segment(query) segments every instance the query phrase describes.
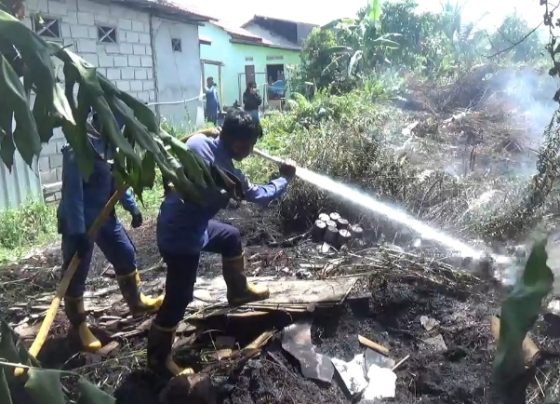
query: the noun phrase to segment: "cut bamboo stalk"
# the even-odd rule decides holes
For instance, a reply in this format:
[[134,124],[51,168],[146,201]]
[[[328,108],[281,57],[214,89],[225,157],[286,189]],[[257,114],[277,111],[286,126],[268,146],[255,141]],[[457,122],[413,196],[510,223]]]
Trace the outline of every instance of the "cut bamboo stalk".
[[319,242],[323,240],[323,237],[327,226],[325,222],[321,220],[316,220],[318,221],[315,221],[311,236],[312,236],[312,240],[315,242]]
[[329,215],[325,213],[321,213],[318,218],[318,219],[322,221],[327,222],[330,220],[330,216]]
[[340,214],[336,212],[332,212],[329,216],[331,220],[336,222],[341,218]]
[[355,225],[350,228],[354,238],[359,239],[363,238],[363,229],[362,227],[358,225]]
[[340,229],[348,229],[349,225],[349,221],[348,220],[343,218],[339,218],[337,221],[337,228]]
[[337,224],[336,222],[332,220],[328,220],[326,223],[327,227],[332,227],[337,228]]
[[324,241],[334,247],[337,247],[338,237],[338,231],[336,227],[329,226],[326,230],[324,236]]
[[364,346],[372,349],[386,356],[390,355],[389,354],[389,349],[384,346],[369,339],[360,335],[358,335],[358,339],[360,344]]
[[[78,267],[80,260],[76,253],[72,259],[65,272],[61,281],[58,286],[54,297],[47,311],[40,328],[29,350],[29,354],[36,359],[47,338],[51,327],[57,313],[59,306]],[[93,241],[98,231],[113,210],[116,204],[122,197],[126,191],[127,187],[120,187],[114,193],[88,230],[88,237]],[[14,376],[21,376],[25,372],[24,368],[16,368],[14,372]]]
[[351,232],[345,229],[341,229],[338,233],[338,244],[341,246],[347,244],[348,244],[351,239],[352,235]]

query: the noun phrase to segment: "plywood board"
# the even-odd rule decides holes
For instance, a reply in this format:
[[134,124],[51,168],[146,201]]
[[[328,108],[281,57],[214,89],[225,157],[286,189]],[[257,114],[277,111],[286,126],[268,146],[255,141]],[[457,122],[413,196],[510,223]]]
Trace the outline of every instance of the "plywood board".
[[[357,278],[335,278],[323,280],[298,280],[276,279],[269,277],[260,277],[249,280],[252,282],[266,285],[270,290],[270,298],[253,303],[255,307],[276,306],[294,306],[299,307],[323,303],[339,303],[344,300],[356,282]],[[195,285],[194,300],[191,307],[196,308],[202,308],[209,305],[214,305],[222,303],[227,304],[225,283],[221,276],[212,279],[200,277]],[[247,308],[253,305],[248,303]]]

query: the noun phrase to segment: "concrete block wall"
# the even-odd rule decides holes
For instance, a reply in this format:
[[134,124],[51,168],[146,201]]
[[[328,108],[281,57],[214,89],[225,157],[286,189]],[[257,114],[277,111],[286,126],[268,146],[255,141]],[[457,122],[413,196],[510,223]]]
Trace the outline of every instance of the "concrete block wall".
[[[32,27],[31,17],[39,12],[43,17],[59,19],[61,37],[59,42],[77,53],[94,66],[98,66],[98,71],[114,82],[118,88],[146,102],[156,100],[149,14],[113,4],[93,2],[88,0],[26,0],[27,11],[26,24]],[[60,189],[62,177],[62,157],[59,150],[66,141],[61,132],[57,131],[49,143],[44,146],[39,162],[40,173],[46,201],[54,201],[60,198]],[[117,43],[100,43],[98,40],[97,25],[117,27]]]
[[65,138],[60,130],[57,130],[49,142],[44,145],[38,162],[38,166],[45,199],[48,202],[53,202],[60,199],[60,192],[62,177],[62,158],[61,149],[66,142]]

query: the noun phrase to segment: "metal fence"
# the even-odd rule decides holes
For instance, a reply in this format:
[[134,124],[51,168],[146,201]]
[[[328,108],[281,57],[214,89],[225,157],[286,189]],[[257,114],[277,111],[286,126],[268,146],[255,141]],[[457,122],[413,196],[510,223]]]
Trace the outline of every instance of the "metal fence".
[[43,197],[37,161],[34,162],[31,168],[24,162],[20,155],[16,152],[11,172],[4,164],[0,163],[0,211],[10,208],[16,208],[26,201],[35,200],[42,200]]

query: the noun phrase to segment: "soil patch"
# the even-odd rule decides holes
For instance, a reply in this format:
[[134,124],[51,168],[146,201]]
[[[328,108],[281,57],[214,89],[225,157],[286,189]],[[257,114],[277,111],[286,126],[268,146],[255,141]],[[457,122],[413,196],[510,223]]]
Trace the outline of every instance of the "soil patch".
[[[196,335],[182,331],[176,343],[175,357],[178,362],[201,370],[214,366],[210,376],[219,393],[219,402],[251,404],[272,403],[348,403],[353,402],[336,374],[331,384],[318,383],[303,377],[295,359],[282,350],[278,333],[264,348],[259,356],[243,362],[216,361],[213,357],[217,349],[215,344],[219,336],[234,336],[236,346],[243,347],[265,330],[280,329],[299,318],[312,321],[312,339],[319,353],[348,361],[365,349],[358,344],[358,335],[362,335],[389,348],[391,357],[397,362],[411,355],[397,370],[396,398],[379,402],[404,403],[488,403],[495,344],[490,332],[490,316],[497,313],[502,296],[493,287],[492,283],[458,271],[432,257],[411,254],[390,246],[368,245],[320,256],[316,245],[303,238],[294,243],[287,243],[294,235],[280,233],[276,216],[241,205],[222,214],[222,219],[239,227],[248,244],[246,249],[249,260],[248,273],[255,275],[277,276],[279,280],[296,277],[299,269],[305,268],[313,279],[335,276],[360,275],[361,279],[344,304],[334,308],[295,315],[280,311],[262,318],[217,318],[204,324]],[[112,288],[103,299],[116,302],[101,310],[92,309],[92,324],[122,323],[119,337],[102,326],[96,333],[106,341],[117,341],[119,346],[104,356],[79,352],[72,333],[67,337],[68,325],[61,311],[57,317],[52,332],[40,358],[43,366],[72,370],[84,375],[115,395],[119,404],[176,404],[160,402],[159,396],[166,382],[145,369],[146,332],[142,330],[149,317],[133,320],[124,311],[114,279],[91,273],[87,290],[98,292],[104,288]],[[56,266],[60,264],[53,257],[51,269],[45,270],[28,262],[0,272],[0,283],[15,280],[17,276],[36,276],[38,286],[31,285],[33,299],[26,298],[23,288],[3,295],[3,315],[13,324],[39,323],[41,316],[32,308],[38,304],[47,304],[59,276]],[[158,269],[159,257],[154,251],[156,233],[151,221],[141,232],[130,232],[137,247],[142,270],[149,265],[157,267],[142,274],[150,293],[161,289],[165,271]],[[219,256],[203,255],[199,272],[201,276],[217,275],[220,271]],[[558,340],[545,337],[545,328],[539,320],[534,337],[548,352],[560,352]],[[550,376],[558,364],[550,356],[537,371]],[[532,402],[543,402],[535,381],[531,388]],[[552,377],[540,376],[541,386],[552,388],[555,382]],[[102,272],[108,263],[97,254],[95,269]],[[422,324],[422,316],[429,318],[434,326],[429,329]],[[126,334],[141,328],[139,333]]]

